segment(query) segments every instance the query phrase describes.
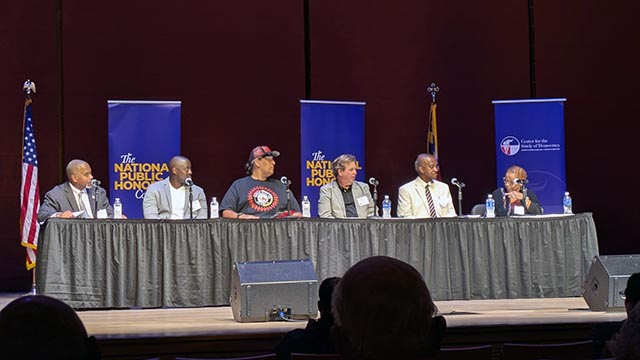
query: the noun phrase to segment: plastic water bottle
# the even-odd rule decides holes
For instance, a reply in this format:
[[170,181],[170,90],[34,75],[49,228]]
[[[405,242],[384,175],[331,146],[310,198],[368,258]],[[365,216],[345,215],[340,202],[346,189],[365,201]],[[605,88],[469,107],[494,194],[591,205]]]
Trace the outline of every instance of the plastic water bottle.
[[391,209],[392,205],[391,200],[390,200],[388,195],[385,195],[384,199],[382,203],[382,209],[383,213],[382,217],[385,218],[391,218]]
[[305,195],[303,198],[302,203],[302,216],[306,218],[310,218],[311,216],[310,210],[311,211],[310,206],[311,208],[310,202],[308,198],[309,197]]
[[119,198],[115,198],[114,205],[113,204],[114,215],[114,219],[121,219],[122,217],[122,204]]
[[563,204],[563,213],[566,214],[573,214],[572,209],[572,199],[569,193],[570,192],[565,192],[564,195],[562,202]]
[[489,218],[494,218],[495,216],[495,199],[494,199],[492,194],[489,194],[485,202],[486,213],[486,217]]
[[216,197],[212,197],[212,199],[210,203],[210,218],[213,219],[219,218],[219,205]]

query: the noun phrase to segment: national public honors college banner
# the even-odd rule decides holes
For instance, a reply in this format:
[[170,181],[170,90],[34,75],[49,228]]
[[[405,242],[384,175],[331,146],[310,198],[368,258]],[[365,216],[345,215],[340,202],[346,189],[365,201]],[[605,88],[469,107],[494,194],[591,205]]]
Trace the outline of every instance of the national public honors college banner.
[[311,216],[317,216],[317,207],[320,187],[331,182],[335,178],[332,168],[332,161],[341,154],[351,154],[356,156],[358,169],[357,180],[364,181],[365,177],[364,146],[364,122],[365,102],[323,101],[301,100],[301,187],[302,197],[307,195],[311,203]]
[[143,218],[142,202],[145,192],[150,184],[163,179],[169,175],[169,160],[174,156],[180,154],[180,125],[181,101],[122,101],[108,100],[109,179],[110,199],[120,198],[123,205],[123,212],[129,218]]
[[497,175],[498,188],[504,186],[502,179],[507,169],[513,165],[518,165],[526,169],[529,182],[527,187],[536,193],[546,214],[562,213],[562,198],[566,189],[564,127],[564,98],[548,99],[502,100],[493,101],[495,114]]

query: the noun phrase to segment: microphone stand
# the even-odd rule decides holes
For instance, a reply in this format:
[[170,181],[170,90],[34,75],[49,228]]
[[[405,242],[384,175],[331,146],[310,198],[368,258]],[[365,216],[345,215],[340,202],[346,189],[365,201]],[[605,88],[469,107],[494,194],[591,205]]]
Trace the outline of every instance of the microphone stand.
[[98,193],[99,193],[97,185],[94,185],[94,203],[95,207],[94,214],[94,219],[97,219],[98,205]]
[[461,186],[458,184],[455,185],[458,187],[458,205],[460,216],[464,215],[463,214],[462,207],[462,201],[463,197],[462,192],[462,186]]
[[193,199],[192,186],[188,186],[189,190],[189,201],[190,217],[191,221],[193,218],[193,207],[192,202],[193,204]]
[[524,209],[526,214],[528,209],[527,208],[526,202],[528,194],[528,190],[525,183],[523,183],[525,182],[521,183],[522,187],[523,198],[522,200]]
[[378,197],[377,187],[377,183],[376,183],[372,186],[374,186],[373,196],[374,206],[375,204],[374,212],[374,216],[377,217],[379,216]]
[[287,203],[287,216],[291,216],[290,191],[289,185],[290,187],[289,181],[287,181],[286,184]]

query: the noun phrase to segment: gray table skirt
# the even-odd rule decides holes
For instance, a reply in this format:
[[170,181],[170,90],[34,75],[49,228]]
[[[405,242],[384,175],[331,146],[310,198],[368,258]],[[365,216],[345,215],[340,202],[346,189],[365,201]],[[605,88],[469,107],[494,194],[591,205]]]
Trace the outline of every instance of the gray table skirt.
[[77,308],[150,307],[175,307],[228,305],[232,266],[237,261],[283,260],[308,258],[312,260],[320,280],[332,276],[340,276],[352,265],[364,258],[375,255],[386,255],[400,259],[414,266],[423,275],[435,300],[562,297],[579,296],[593,256],[598,255],[597,235],[591,213],[563,217],[479,219],[471,218],[409,220],[402,219],[338,220],[312,219],[256,220],[195,220],[173,221],[129,220],[78,220],[50,219],[41,233],[38,253],[37,284],[40,293],[58,298]]

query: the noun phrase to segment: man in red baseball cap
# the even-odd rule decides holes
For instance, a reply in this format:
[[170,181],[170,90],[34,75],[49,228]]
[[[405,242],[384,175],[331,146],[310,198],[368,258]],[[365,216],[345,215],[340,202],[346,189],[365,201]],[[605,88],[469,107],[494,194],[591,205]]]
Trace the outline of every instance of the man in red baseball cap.
[[247,176],[235,181],[227,191],[220,205],[223,218],[250,219],[269,218],[290,216],[301,217],[300,207],[295,197],[288,189],[288,185],[278,180],[271,178],[275,169],[275,158],[280,156],[280,151],[271,150],[268,146],[261,145],[254,148],[250,153],[248,161],[245,166]]

